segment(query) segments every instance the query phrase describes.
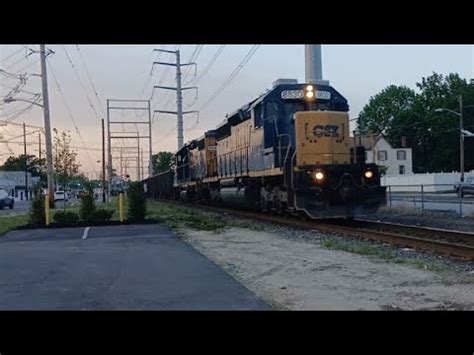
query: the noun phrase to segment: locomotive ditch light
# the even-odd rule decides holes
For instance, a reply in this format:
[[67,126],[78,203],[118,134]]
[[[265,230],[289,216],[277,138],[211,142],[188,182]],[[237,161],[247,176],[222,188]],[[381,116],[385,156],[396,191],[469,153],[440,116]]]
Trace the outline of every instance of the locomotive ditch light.
[[371,179],[373,176],[373,172],[369,170],[370,171],[366,171],[364,175],[367,179]]
[[321,182],[325,177],[324,173],[321,171],[317,171],[314,173],[314,177],[316,181]]

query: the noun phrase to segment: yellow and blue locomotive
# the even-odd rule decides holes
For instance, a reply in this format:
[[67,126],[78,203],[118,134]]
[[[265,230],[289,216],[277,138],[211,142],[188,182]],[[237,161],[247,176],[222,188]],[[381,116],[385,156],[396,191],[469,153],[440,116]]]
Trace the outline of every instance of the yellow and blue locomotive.
[[[159,190],[158,185],[167,190],[156,193],[183,200],[206,204],[216,203],[279,213],[304,214],[314,219],[327,218],[351,218],[359,212],[367,212],[375,210],[385,203],[385,188],[380,186],[380,177],[377,165],[365,163],[365,151],[363,147],[352,146],[349,134],[349,107],[346,99],[331,86],[318,84],[298,84],[295,80],[283,79],[275,82],[272,89],[231,114],[214,130],[208,131],[200,138],[184,145],[176,154],[175,166],[171,171],[149,178],[145,183]],[[170,179],[175,180],[170,191]]]

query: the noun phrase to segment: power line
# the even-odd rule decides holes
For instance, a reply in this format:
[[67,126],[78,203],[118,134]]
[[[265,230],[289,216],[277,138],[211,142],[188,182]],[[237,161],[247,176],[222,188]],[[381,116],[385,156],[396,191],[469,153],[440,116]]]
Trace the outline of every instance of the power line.
[[[199,109],[199,111],[203,111],[207,107],[218,97],[240,72],[249,61],[261,45],[254,45],[249,51],[239,64],[229,76],[221,85],[210,97]],[[189,131],[195,129],[198,125],[200,121],[196,121],[196,123],[187,130]]]
[[[206,103],[202,105],[199,111],[201,111],[205,108],[221,94],[223,90],[227,87],[249,61],[261,45],[254,45],[249,51],[239,64],[229,76],[206,102]],[[202,74],[198,77],[194,83],[196,83],[201,80],[207,73],[214,64],[224,49],[226,45],[222,45],[218,50],[204,70]],[[187,130],[188,132],[196,128],[200,121],[197,121],[194,125]],[[167,107],[171,102],[172,97],[171,96],[165,107]],[[167,135],[171,133],[171,129]]]
[[94,91],[94,93],[101,109],[103,114],[105,115],[105,111],[103,107],[96,88],[90,75],[86,65],[85,61],[81,52],[78,45],[76,45],[77,50],[81,59],[83,65],[87,76],[90,83]]
[[26,46],[21,46],[24,48],[21,48],[11,54],[7,57],[3,59],[2,58],[2,62],[6,62],[6,61],[14,56],[18,53],[19,53],[24,50]]
[[10,73],[2,69],[0,69],[0,74],[1,74],[11,79],[19,79],[19,75]]
[[27,106],[25,108],[19,109],[15,112],[16,111],[12,111],[7,114],[4,116],[2,117],[8,117],[6,116],[12,115],[12,116],[7,118],[6,121],[11,122],[17,118],[21,115],[28,112],[29,111],[33,108],[34,104],[38,102],[40,98],[40,96],[38,96],[38,97],[34,99],[32,103],[31,103]]
[[207,74],[214,64],[223,51],[226,46],[227,45],[221,45],[217,51],[211,59],[207,66],[202,70],[201,74],[197,77],[193,83],[194,85],[196,84]]
[[24,67],[16,71],[16,75],[17,74],[36,64],[41,61],[39,60],[41,59],[38,59],[28,64]]
[[[196,60],[198,57],[203,48],[203,45],[197,45],[188,62],[192,62]],[[190,67],[186,69],[186,73],[184,75],[183,80],[184,82],[191,71],[191,67]]]
[[[191,62],[196,59],[202,49],[203,46],[201,45],[197,45],[193,53],[189,59],[188,62]],[[168,109],[169,105],[172,103],[173,95],[174,97],[173,93],[170,93],[169,97],[168,95],[168,99],[165,104],[164,107],[165,110]],[[183,82],[184,81],[188,74],[191,69],[192,68],[186,68],[187,71],[183,78]],[[192,106],[193,105],[189,105],[188,107]]]
[[[162,85],[167,77],[171,69],[170,67],[166,67],[163,73],[158,81],[158,85]],[[172,92],[169,96],[168,103],[164,106],[168,107],[169,103],[173,96]],[[180,49],[181,45],[177,45],[174,50],[177,51]],[[152,95],[149,99],[153,99]],[[153,95],[153,92],[152,93]]]
[[[154,67],[156,66],[152,65],[149,73],[146,78],[143,86],[141,91],[141,95],[144,95],[145,91],[151,80],[153,76]],[[163,52],[158,52],[158,53],[155,60],[158,61],[162,53]],[[166,46],[167,45],[162,45],[161,44],[160,49],[164,49]],[[154,50],[152,53],[152,60],[154,55]]]
[[27,57],[21,57],[20,59],[7,67],[6,66],[4,70],[8,70],[13,67],[17,64],[27,59],[25,58]]
[[[15,154],[11,147],[10,146],[8,142],[5,142],[5,144],[11,155],[14,155]],[[3,127],[8,134],[11,135],[12,135],[10,131],[8,131],[6,127]],[[4,137],[3,134],[0,134],[1,137]]]
[[[62,47],[67,57],[70,64],[74,71],[77,78],[86,97],[97,119],[101,122],[101,119],[94,106],[91,99],[90,98],[84,85],[83,84],[79,74],[74,65],[69,55],[65,46],[63,45]],[[84,67],[86,71],[86,74],[93,89],[97,100],[104,116],[105,116],[105,111],[100,100],[99,96],[91,77],[87,69],[84,58],[83,57],[78,46],[76,44],[76,47],[79,53]]]
[[64,45],[62,47],[73,70],[77,78],[90,106],[94,113],[98,121],[101,122],[101,119],[94,106],[83,84],[79,74],[76,69]]
[[261,45],[256,45],[251,48],[247,54],[235,69],[223,83],[214,93],[201,107],[199,110],[200,111],[204,110],[207,106],[219,96],[232,81],[249,61]]
[[[78,128],[71,110],[64,96],[64,94],[58,81],[51,64],[47,62],[48,65],[51,73],[56,85],[57,89],[60,94],[60,96],[65,107],[67,111],[75,129],[79,137],[84,148],[86,147],[86,145],[82,136]],[[89,161],[90,163],[93,168],[94,164],[88,152],[89,151],[86,151]]]

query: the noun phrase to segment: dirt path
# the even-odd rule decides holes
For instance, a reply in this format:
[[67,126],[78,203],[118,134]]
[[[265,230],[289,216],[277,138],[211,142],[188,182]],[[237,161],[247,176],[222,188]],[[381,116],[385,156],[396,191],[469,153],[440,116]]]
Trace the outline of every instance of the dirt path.
[[[267,230],[259,231],[244,228],[232,227],[220,232],[199,231],[187,229],[181,231],[183,239],[224,269],[235,278],[265,301],[278,309],[309,310],[371,310],[400,309],[407,310],[474,309],[474,272],[440,271],[423,270],[413,265],[398,264],[385,261],[380,258],[329,249],[323,246],[317,232]],[[299,234],[312,233],[311,238],[302,238]]]

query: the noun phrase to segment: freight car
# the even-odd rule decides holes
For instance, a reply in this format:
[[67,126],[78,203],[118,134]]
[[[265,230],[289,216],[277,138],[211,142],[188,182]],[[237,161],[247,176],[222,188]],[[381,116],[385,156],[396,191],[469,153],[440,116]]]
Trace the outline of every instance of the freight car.
[[[356,213],[374,211],[385,203],[385,188],[381,186],[378,167],[374,164],[366,164],[364,147],[352,145],[349,133],[348,103],[346,99],[331,86],[320,84],[299,84],[294,80],[283,79],[275,82],[273,88],[231,114],[214,130],[208,131],[200,138],[186,144],[176,153],[175,167],[164,175],[150,178],[147,185],[153,185],[156,178],[159,193],[176,199],[206,204],[217,203],[279,213],[304,214],[314,219],[327,218],[353,217]],[[171,178],[174,184],[170,189]]]
[[142,181],[143,189],[147,196],[153,198],[170,199],[174,199],[174,174],[172,170],[168,170],[168,171],[157,174]]

